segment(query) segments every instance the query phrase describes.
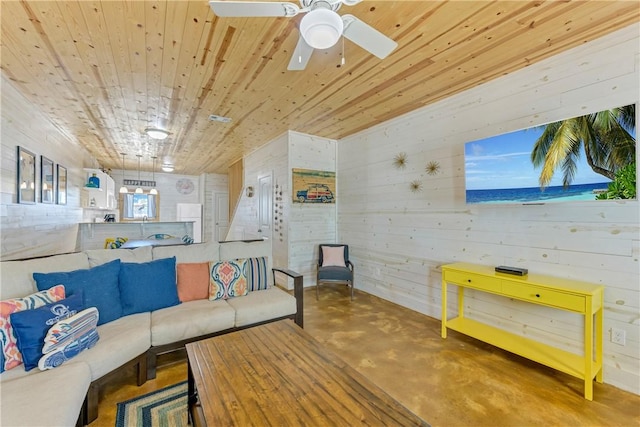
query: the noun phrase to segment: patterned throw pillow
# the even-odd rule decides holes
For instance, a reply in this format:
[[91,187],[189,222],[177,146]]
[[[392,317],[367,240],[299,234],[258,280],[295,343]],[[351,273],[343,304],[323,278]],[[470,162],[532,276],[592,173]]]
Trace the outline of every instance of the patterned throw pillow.
[[210,262],[209,300],[227,299],[233,297],[247,295],[248,291],[247,284],[247,280],[245,272],[246,259],[238,259],[240,260],[228,261]]
[[14,368],[22,363],[22,357],[17,346],[17,341],[10,320],[10,315],[20,311],[38,308],[50,303],[59,301],[65,298],[65,289],[63,285],[56,285],[47,290],[38,292],[22,298],[16,298],[0,301],[0,342],[2,346],[2,358],[3,362],[0,366],[0,372]]
[[268,282],[267,259],[266,257],[257,257],[255,258],[247,258],[246,262],[245,273],[247,280],[248,292],[268,289]]
[[99,316],[98,310],[94,307],[90,307],[69,318],[59,321],[52,326],[48,331],[44,339],[44,345],[42,349],[42,354],[38,362],[38,366],[40,370],[52,369],[59,366],[66,361],[74,357],[82,351],[93,347],[99,339],[99,335],[96,327],[98,322]]
[[75,315],[84,309],[82,292],[80,292],[62,300],[31,310],[25,310],[14,313],[10,316],[15,335],[17,339],[17,344],[22,356],[25,370],[28,371],[38,366],[38,362],[41,357],[45,338],[49,329],[60,320],[63,320]]

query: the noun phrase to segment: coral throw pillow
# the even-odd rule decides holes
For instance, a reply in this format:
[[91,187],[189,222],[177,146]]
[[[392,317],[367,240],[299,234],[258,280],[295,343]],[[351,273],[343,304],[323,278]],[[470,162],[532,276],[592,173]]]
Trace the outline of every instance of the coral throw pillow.
[[344,246],[338,246],[334,247],[326,246],[322,246],[323,256],[323,260],[322,267],[333,266],[346,267],[344,256]]
[[209,300],[228,299],[228,298],[247,295],[248,291],[246,273],[246,259],[241,259],[230,261],[210,262]]
[[22,363],[22,357],[17,346],[17,340],[10,321],[10,315],[19,311],[35,309],[50,303],[59,301],[65,299],[65,288],[61,285],[57,285],[47,290],[35,293],[22,298],[16,298],[0,301],[0,343],[2,347],[2,356],[3,362],[0,367],[0,372],[14,368]]
[[207,299],[209,295],[209,262],[203,262],[201,263],[177,263],[177,285],[178,295],[181,302],[203,299]]

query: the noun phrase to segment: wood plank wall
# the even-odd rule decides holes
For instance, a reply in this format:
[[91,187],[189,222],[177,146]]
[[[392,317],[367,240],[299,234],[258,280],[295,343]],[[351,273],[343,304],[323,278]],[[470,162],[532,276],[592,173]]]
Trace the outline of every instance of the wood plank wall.
[[[22,96],[17,92],[3,74],[1,82],[1,157],[0,180],[0,227],[1,241],[0,260],[7,260],[74,251],[76,245],[77,223],[82,221],[83,211],[80,207],[80,192],[86,177],[82,167],[95,167],[93,160],[74,138],[62,129],[55,127]],[[68,175],[68,199],[66,205],[46,204],[16,204],[16,190],[17,146],[22,146],[37,155],[37,193],[40,188],[40,156],[44,155],[55,163],[66,167]]]
[[[304,275],[305,286],[315,285],[315,268],[317,257],[317,244],[325,242],[334,242],[336,238],[336,204],[300,204],[292,202],[291,169],[296,168],[336,171],[335,140],[289,131],[260,148],[245,158],[245,185],[252,185],[257,188],[258,177],[271,173],[274,190],[274,210],[278,209],[278,226],[272,232],[274,265],[287,267]],[[258,197],[249,198],[243,195],[231,225],[231,230],[236,232],[233,238],[254,238],[260,236],[257,232],[258,216]],[[275,195],[276,185],[279,194]]]
[[293,203],[293,193],[291,187],[292,178],[290,169],[297,168],[336,172],[336,140],[334,140],[295,132],[290,132],[289,148],[290,152],[286,198],[291,204],[289,219],[289,267],[304,275],[305,286],[315,285],[318,251],[318,244],[323,243],[336,243],[337,235],[336,220],[337,204],[323,204]]
[[[53,126],[38,109],[17,92],[3,75],[0,101],[2,105],[1,113],[0,192],[0,260],[7,260],[69,252],[77,250],[78,223],[92,220],[96,216],[101,217],[105,212],[81,208],[81,191],[86,179],[84,168],[95,168],[99,166],[71,135],[64,130]],[[46,204],[38,203],[33,205],[16,203],[16,146],[23,146],[37,155],[38,191],[40,183],[40,156],[42,155],[68,168],[68,200],[66,205]],[[196,176],[156,173],[155,177],[160,195],[160,216],[163,221],[171,221],[176,219],[176,203],[203,203],[203,239],[212,238],[212,198],[213,192],[227,192],[227,175],[209,174],[200,177]],[[179,179],[190,179],[194,184],[194,191],[188,195],[181,194],[175,189]],[[116,191],[122,185],[122,170],[112,170]],[[128,180],[137,178],[137,170],[127,170],[125,176]],[[149,172],[144,172],[141,179],[151,179]]]
[[229,218],[233,218],[235,212],[237,208],[241,198],[244,186],[244,163],[243,159],[241,159],[228,167],[228,181],[229,203]]
[[[359,133],[338,142],[338,240],[351,244],[358,288],[440,319],[440,265],[458,260],[490,265],[504,264],[527,267],[531,271],[597,283],[605,286],[605,356],[604,381],[640,395],[640,363],[639,202],[590,202],[528,206],[481,206],[465,204],[464,143],[483,138],[600,110],[639,102],[640,83],[639,25],[635,25],[519,71]],[[580,353],[581,323],[577,316],[502,298],[478,294],[467,303],[468,316]],[[610,343],[609,332],[612,326],[626,331],[626,347]],[[394,155],[405,152],[408,160],[405,170],[393,167]],[[440,162],[440,171],[435,177],[425,173],[425,165],[431,161]],[[423,184],[422,191],[412,192],[409,185],[414,179]]]

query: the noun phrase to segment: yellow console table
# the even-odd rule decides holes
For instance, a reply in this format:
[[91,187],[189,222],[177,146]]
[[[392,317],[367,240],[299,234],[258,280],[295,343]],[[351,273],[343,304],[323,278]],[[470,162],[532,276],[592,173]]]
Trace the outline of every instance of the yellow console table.
[[[602,383],[603,316],[603,287],[589,283],[554,277],[532,274],[521,276],[495,272],[494,267],[463,263],[455,263],[442,266],[442,338],[447,338],[447,328],[464,334],[584,380],[584,397],[591,401],[593,397],[593,378]],[[466,288],[577,313],[584,315],[584,348],[583,355],[578,355],[468,318],[464,317],[464,292]],[[458,317],[448,320],[447,311],[447,284],[457,285],[458,289]]]

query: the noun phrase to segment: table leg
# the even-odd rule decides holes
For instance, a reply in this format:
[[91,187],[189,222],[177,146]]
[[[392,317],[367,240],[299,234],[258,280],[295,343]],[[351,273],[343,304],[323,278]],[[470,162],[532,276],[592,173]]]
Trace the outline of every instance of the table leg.
[[584,341],[584,395],[586,399],[591,401],[593,398],[593,369],[594,365],[593,356],[593,345],[594,329],[593,320],[594,316],[592,310],[591,298],[587,298],[587,302],[586,306],[588,309],[585,314]]
[[447,283],[443,278],[442,282],[441,291],[442,316],[441,327],[441,336],[443,339],[447,337],[447,331],[446,327],[447,319]]
[[197,402],[197,391],[195,387],[195,383],[194,378],[192,371],[190,362],[188,360],[188,422],[190,425],[194,425],[194,420],[193,413],[195,406]]

